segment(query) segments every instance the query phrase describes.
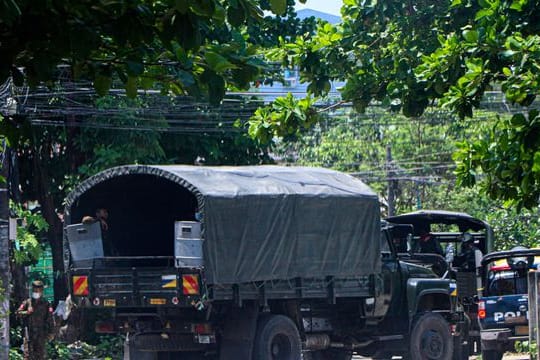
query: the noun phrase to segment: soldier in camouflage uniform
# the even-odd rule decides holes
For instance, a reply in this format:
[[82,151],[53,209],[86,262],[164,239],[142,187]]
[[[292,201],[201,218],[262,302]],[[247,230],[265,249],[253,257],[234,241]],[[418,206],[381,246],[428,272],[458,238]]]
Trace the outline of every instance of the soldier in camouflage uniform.
[[24,301],[17,310],[16,314],[24,318],[25,329],[24,360],[46,360],[46,344],[47,340],[52,338],[54,329],[52,313],[52,309],[49,302],[43,298],[43,291],[44,287],[43,282],[37,280],[32,283],[32,297]]

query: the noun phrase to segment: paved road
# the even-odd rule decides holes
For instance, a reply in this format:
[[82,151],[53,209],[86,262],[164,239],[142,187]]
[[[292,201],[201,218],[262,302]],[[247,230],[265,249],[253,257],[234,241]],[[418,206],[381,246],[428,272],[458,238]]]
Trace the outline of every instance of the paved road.
[[[528,355],[516,354],[508,354],[504,356],[503,360],[529,360],[529,356]],[[359,356],[354,356],[353,359],[356,360],[365,360],[370,358],[366,358]],[[470,360],[479,360],[481,356],[472,356],[471,355]],[[397,357],[395,357],[395,359],[400,359]]]

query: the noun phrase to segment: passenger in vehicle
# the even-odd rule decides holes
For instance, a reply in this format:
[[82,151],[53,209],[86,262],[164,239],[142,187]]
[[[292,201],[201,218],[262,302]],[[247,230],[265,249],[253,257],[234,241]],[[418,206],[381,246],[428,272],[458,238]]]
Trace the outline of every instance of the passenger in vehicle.
[[461,245],[461,250],[457,257],[453,261],[454,265],[460,268],[465,271],[475,271],[476,267],[475,260],[475,252],[480,249],[474,245],[474,237],[469,233],[466,232],[462,234]]
[[101,236],[103,243],[104,251],[106,256],[113,256],[117,254],[117,252],[112,244],[111,240],[109,238],[109,227],[108,222],[109,213],[107,208],[103,207],[97,207],[95,213],[95,217],[89,216],[84,216],[81,222],[84,224],[91,224],[99,222],[101,226]]
[[98,207],[95,212],[95,217],[89,216],[84,216],[82,220],[83,225],[84,224],[91,224],[99,221],[101,225],[102,233],[103,237],[105,237],[105,234],[108,230],[108,224],[107,222],[109,214],[107,209],[104,207]]
[[393,237],[393,243],[395,248],[398,253],[405,253],[408,251],[407,246],[407,240],[406,238],[398,237]]
[[423,229],[420,234],[419,245],[421,253],[430,253],[439,255],[444,256],[443,250],[440,244],[431,233]]

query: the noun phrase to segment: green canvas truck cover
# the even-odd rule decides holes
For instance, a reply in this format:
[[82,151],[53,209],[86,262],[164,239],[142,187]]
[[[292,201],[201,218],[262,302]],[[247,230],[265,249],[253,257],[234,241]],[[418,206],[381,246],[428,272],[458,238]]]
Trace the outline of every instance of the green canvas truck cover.
[[[93,189],[106,189],[108,182],[116,178],[128,176],[136,182],[137,176],[153,176],[167,179],[195,195],[199,211],[202,215],[203,253],[206,279],[209,284],[227,284],[278,279],[309,278],[332,276],[360,276],[377,272],[380,267],[380,208],[377,195],[361,181],[344,173],[320,168],[269,166],[217,167],[177,165],[164,166],[144,165],[119,166],[102,172],[81,183],[66,199],[65,226],[76,223],[78,219],[71,219],[72,210],[76,207],[80,198]],[[65,261],[69,264],[69,246],[65,245]],[[168,241],[160,238],[151,241]],[[135,193],[126,196],[139,196]]]

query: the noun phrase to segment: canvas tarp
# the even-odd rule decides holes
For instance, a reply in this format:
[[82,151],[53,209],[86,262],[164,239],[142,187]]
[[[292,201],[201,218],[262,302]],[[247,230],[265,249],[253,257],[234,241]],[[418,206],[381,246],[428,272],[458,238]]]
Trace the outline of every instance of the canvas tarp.
[[[97,185],[103,186],[109,180],[120,176],[151,175],[165,178],[187,189],[197,197],[199,208],[203,215],[203,226],[205,275],[208,282],[226,284],[277,279],[292,279],[296,277],[355,276],[371,274],[380,268],[380,222],[378,197],[370,188],[354,177],[335,171],[317,168],[268,166],[224,167],[130,165],[113,168],[100,173],[82,183],[71,193],[66,202],[66,226],[71,223],[70,216],[71,208],[83,194]],[[69,259],[69,247],[65,246],[67,262]]]

